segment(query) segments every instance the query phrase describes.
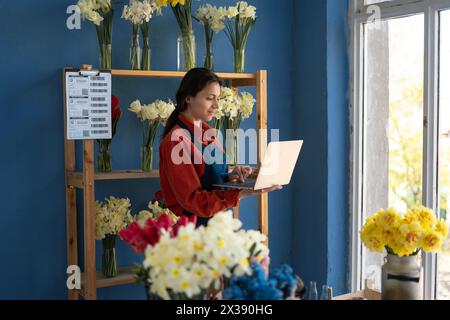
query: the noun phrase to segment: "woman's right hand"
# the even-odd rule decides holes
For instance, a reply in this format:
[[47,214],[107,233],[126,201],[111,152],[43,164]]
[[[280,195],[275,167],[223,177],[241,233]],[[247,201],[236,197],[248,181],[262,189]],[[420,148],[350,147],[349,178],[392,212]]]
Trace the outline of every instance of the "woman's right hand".
[[240,190],[239,195],[239,199],[243,199],[248,197],[265,193],[282,189],[282,186],[278,185],[272,187],[259,190],[251,190],[253,189],[248,190],[242,189],[244,190]]

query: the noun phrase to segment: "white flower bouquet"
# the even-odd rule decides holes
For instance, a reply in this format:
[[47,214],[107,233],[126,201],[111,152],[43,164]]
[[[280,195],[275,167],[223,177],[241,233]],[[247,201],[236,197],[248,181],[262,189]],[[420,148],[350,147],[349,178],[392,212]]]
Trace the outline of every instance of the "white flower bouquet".
[[[136,70],[140,69],[145,70],[150,70],[150,54],[149,37],[150,21],[155,13],[161,14],[161,8],[157,5],[156,0],[130,0],[129,5],[125,5],[122,12],[122,18],[131,22],[132,24],[132,38],[130,50],[130,65],[131,69]],[[141,51],[139,43],[139,29],[141,30],[143,45]]]
[[129,111],[135,113],[142,123],[143,127],[143,144],[141,152],[141,170],[149,172],[152,170],[153,154],[153,146],[159,124],[164,124],[175,109],[175,106],[172,101],[164,102],[166,101],[159,100],[147,105],[142,105],[139,100],[135,100],[130,104]]
[[214,67],[212,49],[212,44],[214,33],[217,33],[224,29],[225,25],[226,10],[225,7],[220,7],[212,6],[208,3],[206,6],[198,8],[196,12],[195,19],[200,22],[203,26],[205,31],[206,47],[206,53],[204,63],[204,67],[212,71],[213,71]]
[[256,21],[256,7],[250,5],[244,1],[240,1],[234,6],[228,7],[225,15],[227,19],[225,32],[231,43],[234,51],[234,71],[239,73],[244,72],[245,66],[245,49],[249,34]]
[[232,276],[240,276],[251,273],[250,261],[261,262],[268,257],[269,250],[264,243],[266,237],[258,231],[247,231],[241,230],[241,222],[233,218],[230,214],[223,212],[215,215],[208,223],[207,227],[201,226],[195,229],[195,222],[186,223],[175,230],[167,229],[161,229],[161,234],[157,243],[152,246],[148,245],[145,251],[144,267],[148,272],[147,281],[152,294],[164,299],[209,299],[213,295],[221,290],[222,283],[226,283]]
[[112,65],[112,26],[114,10],[114,0],[79,0],[77,3],[82,18],[93,22],[96,27],[97,34],[100,50],[100,67],[104,69],[111,69]]

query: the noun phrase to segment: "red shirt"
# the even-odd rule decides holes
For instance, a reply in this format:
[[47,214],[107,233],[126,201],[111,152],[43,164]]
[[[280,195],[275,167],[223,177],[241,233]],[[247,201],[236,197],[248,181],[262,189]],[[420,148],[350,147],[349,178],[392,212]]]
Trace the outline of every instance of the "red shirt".
[[[159,161],[160,183],[162,195],[168,208],[177,215],[182,215],[184,210],[191,212],[200,217],[210,217],[219,212],[239,205],[239,190],[219,190],[207,191],[202,188],[200,180],[204,173],[205,163],[201,153],[194,145],[190,136],[185,133],[177,137],[176,141],[172,141],[172,134],[175,129],[182,129],[177,123],[160,143],[159,150]],[[215,143],[218,148],[224,150],[219,142],[213,137],[209,140],[204,141],[203,136],[205,131],[212,128],[203,122],[201,130],[194,130],[194,124],[187,119],[184,115],[180,114],[179,118],[204,146]],[[182,163],[178,164],[173,162],[171,156],[173,151],[191,160],[191,156],[183,154],[183,150],[191,150],[195,162]]]

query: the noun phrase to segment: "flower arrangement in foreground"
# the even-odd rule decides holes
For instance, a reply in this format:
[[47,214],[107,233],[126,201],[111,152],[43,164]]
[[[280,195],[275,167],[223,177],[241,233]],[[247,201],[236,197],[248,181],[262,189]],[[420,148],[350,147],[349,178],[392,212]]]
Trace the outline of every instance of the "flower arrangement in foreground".
[[175,224],[168,215],[163,214],[156,221],[150,218],[146,222],[149,236],[143,242],[133,240],[126,234],[137,234],[136,230],[138,225],[131,226],[121,233],[122,238],[141,252],[146,242],[145,257],[139,276],[142,277],[142,271],[145,272],[145,280],[152,295],[165,299],[208,299],[214,296],[222,289],[222,285],[234,276],[250,275],[252,270],[249,262],[263,263],[268,262],[268,249],[264,242],[267,238],[258,231],[251,230],[245,231],[241,229],[241,222],[227,213],[222,212],[217,214],[209,220],[208,225],[196,228],[196,216],[190,217],[182,216]]
[[303,283],[288,265],[283,265],[277,269],[269,269],[269,257],[264,235],[254,230],[247,231],[241,230],[241,223],[227,213],[219,213],[212,218],[206,227],[202,226],[196,229],[196,217],[181,216],[176,222],[164,213],[156,218],[149,217],[143,225],[135,220],[128,228],[119,233],[122,239],[129,243],[137,253],[145,253],[144,263],[136,270],[137,278],[145,283],[148,298],[159,299],[202,299],[221,298],[239,300],[258,300],[295,299],[302,298],[304,291]]
[[240,230],[241,223],[226,213],[217,213],[208,223],[207,227],[201,226],[196,229],[194,222],[189,222],[184,226],[180,226],[173,231],[161,230],[161,237],[155,245],[147,247],[145,253],[144,267],[150,271],[148,279],[151,293],[155,294],[164,299],[206,299],[220,290],[222,277],[229,278],[234,275],[239,276],[252,273],[249,262],[253,257],[257,262],[268,255],[268,249],[262,242],[266,239],[260,232]]
[[142,105],[139,100],[135,100],[130,104],[129,111],[134,112],[141,121],[143,126],[143,145],[141,151],[141,169],[148,172],[152,170],[153,156],[153,145],[156,135],[157,129],[160,123],[164,125],[169,117],[175,109],[174,105],[170,100],[167,102],[159,100],[147,105]]
[[95,203],[95,235],[97,240],[102,240],[103,247],[102,262],[102,272],[105,277],[113,277],[117,275],[117,267],[115,249],[116,237],[119,232],[123,229],[133,220],[129,209],[131,205],[129,199],[123,199],[112,197],[107,198],[105,203],[97,201]]
[[386,247],[387,252],[401,257],[413,255],[417,254],[421,249],[427,252],[438,252],[448,235],[448,227],[443,219],[437,219],[432,210],[422,206],[417,206],[412,208],[403,216],[394,209],[381,210],[368,218],[367,219],[361,231],[361,238],[365,246],[372,251],[383,253]]

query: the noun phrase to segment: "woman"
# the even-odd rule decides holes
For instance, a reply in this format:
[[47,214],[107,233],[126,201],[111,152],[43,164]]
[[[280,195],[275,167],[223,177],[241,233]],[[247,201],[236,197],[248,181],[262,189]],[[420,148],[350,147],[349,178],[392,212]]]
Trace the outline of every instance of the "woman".
[[206,224],[209,218],[219,212],[238,206],[241,199],[250,196],[282,188],[278,186],[258,191],[248,190],[223,190],[215,189],[212,185],[227,180],[235,182],[239,181],[243,182],[253,172],[249,166],[237,166],[232,172],[228,173],[227,166],[215,163],[205,157],[211,156],[217,159],[217,151],[223,156],[223,149],[220,143],[211,132],[216,132],[205,123],[212,120],[214,113],[218,107],[218,103],[222,82],[218,76],[204,68],[194,68],[189,71],[182,80],[176,96],[177,104],[176,109],[168,119],[159,149],[160,162],[159,166],[161,189],[162,196],[168,208],[177,215],[197,215],[197,225]]

